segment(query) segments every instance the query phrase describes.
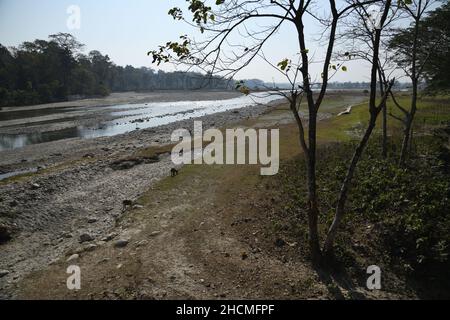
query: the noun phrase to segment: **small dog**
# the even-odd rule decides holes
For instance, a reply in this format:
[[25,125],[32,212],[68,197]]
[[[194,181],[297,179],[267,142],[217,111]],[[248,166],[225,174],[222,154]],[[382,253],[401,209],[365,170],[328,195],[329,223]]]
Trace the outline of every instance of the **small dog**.
[[173,167],[170,171],[171,175],[171,177],[174,177],[178,175],[178,170],[174,168]]

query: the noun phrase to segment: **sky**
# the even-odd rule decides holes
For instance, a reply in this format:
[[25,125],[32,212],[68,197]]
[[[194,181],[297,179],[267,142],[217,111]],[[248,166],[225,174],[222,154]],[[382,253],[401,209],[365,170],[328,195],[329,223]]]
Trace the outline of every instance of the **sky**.
[[[185,0],[27,0],[0,0],[0,43],[5,46],[16,46],[25,41],[32,41],[36,39],[47,39],[48,35],[60,32],[68,32],[75,36],[81,43],[85,44],[84,51],[97,50],[108,55],[115,64],[124,66],[131,65],[138,67],[143,66],[171,71],[174,67],[152,65],[151,60],[146,53],[171,40],[177,40],[180,35],[185,34],[199,37],[199,33],[180,21],[174,21],[167,13],[171,7],[185,5]],[[285,58],[292,58],[299,51],[296,32],[292,27],[286,25],[266,44],[263,50],[266,57],[275,64]],[[268,82],[286,82],[285,78],[262,60],[256,60],[236,76],[240,79],[258,78]],[[369,70],[367,65],[360,62],[347,62],[348,72],[338,74],[331,80],[336,81],[368,81]],[[320,37],[320,28],[309,22],[307,39],[311,53],[316,53],[319,57],[324,46],[313,41]],[[67,22],[71,15],[68,9],[75,4],[80,10],[80,29],[68,29]],[[318,65],[312,67],[312,76],[320,75],[320,69]]]

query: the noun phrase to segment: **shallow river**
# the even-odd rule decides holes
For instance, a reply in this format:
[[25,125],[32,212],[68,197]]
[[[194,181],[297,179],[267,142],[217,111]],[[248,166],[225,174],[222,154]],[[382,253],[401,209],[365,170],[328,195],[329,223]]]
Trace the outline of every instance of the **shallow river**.
[[[280,99],[280,95],[270,95],[266,93],[256,93],[249,96],[244,96],[236,98],[223,100],[199,101],[157,102],[152,102],[140,104],[131,104],[100,107],[72,107],[0,112],[0,127],[6,127],[1,123],[10,120],[31,120],[28,125],[42,125],[47,122],[53,124],[72,120],[82,113],[85,118],[89,113],[96,114],[103,109],[108,118],[113,120],[99,122],[91,126],[79,126],[50,131],[45,131],[22,134],[16,134],[0,133],[0,151],[20,148],[27,145],[72,138],[81,138],[86,139],[107,136],[112,136],[136,130],[154,127],[174,122],[230,110],[237,109],[258,104],[266,104],[272,101]],[[32,119],[51,115],[59,115],[56,120],[34,121]]]

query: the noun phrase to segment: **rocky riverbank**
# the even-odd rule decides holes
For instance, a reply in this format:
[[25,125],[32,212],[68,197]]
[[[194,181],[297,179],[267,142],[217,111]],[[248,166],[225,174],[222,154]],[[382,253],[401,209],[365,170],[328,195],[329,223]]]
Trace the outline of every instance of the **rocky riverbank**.
[[[0,181],[0,225],[5,236],[0,245],[0,298],[9,298],[14,296],[14,285],[28,273],[47,267],[68,253],[76,254],[86,250],[91,250],[112,237],[110,233],[116,221],[127,208],[135,205],[133,201],[155,182],[169,175],[172,164],[168,153],[171,133],[177,128],[192,128],[193,120],[202,120],[205,128],[230,126],[245,119],[252,118],[268,111],[272,107],[259,105],[177,122],[158,127],[115,136],[92,139],[70,139],[27,146],[21,149],[11,150],[1,152],[0,169],[3,173],[32,170],[33,172],[13,177]],[[91,240],[88,245],[84,244],[87,237]]]

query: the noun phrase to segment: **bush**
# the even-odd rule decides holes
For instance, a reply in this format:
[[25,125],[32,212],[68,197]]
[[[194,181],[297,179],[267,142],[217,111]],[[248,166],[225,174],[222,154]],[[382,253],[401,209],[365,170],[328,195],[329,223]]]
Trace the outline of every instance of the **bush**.
[[[448,273],[450,269],[449,255],[450,251],[450,189],[449,158],[448,149],[443,146],[449,139],[437,135],[425,137],[416,137],[416,155],[411,159],[409,168],[403,169],[398,166],[398,155],[394,152],[396,145],[391,146],[392,158],[385,160],[381,157],[381,147],[373,138],[360,162],[355,176],[346,207],[346,214],[337,241],[337,259],[346,260],[351,254],[353,263],[356,257],[351,245],[357,237],[368,250],[364,253],[369,260],[384,259],[383,263],[391,265],[397,270],[414,278],[423,280],[432,277],[439,280],[439,284],[450,288]],[[323,145],[318,150],[317,177],[321,216],[319,218],[320,229],[323,237],[333,218],[337,197],[351,157],[355,148],[355,142]],[[307,193],[305,182],[305,171],[304,159],[298,159],[282,166],[278,178],[279,193],[283,199],[282,216],[296,217],[297,229],[307,231],[306,221]],[[367,239],[366,225],[374,226],[370,232],[374,238]]]

